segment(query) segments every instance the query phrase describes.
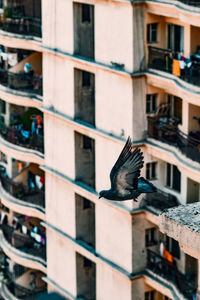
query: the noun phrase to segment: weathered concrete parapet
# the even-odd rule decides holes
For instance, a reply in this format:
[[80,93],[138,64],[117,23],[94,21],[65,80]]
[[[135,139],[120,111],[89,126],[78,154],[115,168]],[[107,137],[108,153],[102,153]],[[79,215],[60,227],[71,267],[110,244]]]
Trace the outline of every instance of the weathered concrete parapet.
[[195,258],[200,259],[200,203],[192,203],[194,204],[181,205],[177,207],[168,209],[168,210],[163,212],[159,217],[159,226],[161,231],[179,242],[180,246],[184,252]]

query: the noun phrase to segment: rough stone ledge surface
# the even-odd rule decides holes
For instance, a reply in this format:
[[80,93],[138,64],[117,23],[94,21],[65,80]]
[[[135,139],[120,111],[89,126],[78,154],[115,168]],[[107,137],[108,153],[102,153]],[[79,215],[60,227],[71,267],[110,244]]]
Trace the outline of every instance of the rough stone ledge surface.
[[181,205],[177,207],[171,208],[163,212],[159,217],[159,226],[161,231],[179,242],[181,247],[183,251],[192,256],[200,260],[200,202],[196,203],[184,205]]

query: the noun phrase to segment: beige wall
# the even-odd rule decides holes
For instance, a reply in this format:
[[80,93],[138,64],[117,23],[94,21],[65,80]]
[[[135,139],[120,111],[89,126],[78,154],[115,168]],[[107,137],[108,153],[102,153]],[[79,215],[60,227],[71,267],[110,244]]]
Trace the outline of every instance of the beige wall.
[[119,266],[123,268],[129,272],[132,272],[132,241],[131,216],[119,211],[113,209],[105,204],[99,203],[96,206],[96,251],[103,256],[112,261]]
[[47,248],[47,262],[48,260],[47,274],[50,279],[54,281],[65,290],[66,290],[73,295],[76,296],[76,270],[75,251],[71,246],[69,241],[65,238],[50,230],[47,230],[47,241],[48,239]]
[[120,300],[124,299],[128,300],[132,300],[131,293],[131,282],[129,279],[122,275],[118,273],[114,270],[108,267],[104,264],[99,263],[97,269],[97,295],[96,299],[101,300],[112,300],[110,299]]
[[48,47],[55,48],[59,49],[66,52],[73,53],[73,18],[72,1],[58,0],[60,1],[54,0],[43,0],[42,3],[42,12],[43,34],[43,44]]
[[73,131],[69,129],[65,122],[61,121],[55,117],[48,114],[44,114],[45,138],[45,161],[48,166],[68,176],[73,179],[75,178],[74,155],[74,136]]
[[112,61],[121,64],[125,64],[126,70],[131,71],[133,70],[133,27],[132,8],[130,4],[118,3],[111,2],[107,3],[103,2],[96,2],[95,9],[95,58],[97,61],[105,63],[110,65]]
[[45,182],[46,188],[46,212],[47,222],[58,228],[64,232],[75,238],[76,237],[75,218],[75,207],[74,192],[63,180],[59,179],[52,175],[46,172],[46,178]]

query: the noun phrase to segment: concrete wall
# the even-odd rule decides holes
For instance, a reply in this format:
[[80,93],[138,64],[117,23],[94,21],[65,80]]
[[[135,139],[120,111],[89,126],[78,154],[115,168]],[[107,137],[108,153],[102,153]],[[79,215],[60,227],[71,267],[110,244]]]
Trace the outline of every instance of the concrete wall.
[[74,86],[73,63],[61,57],[56,56],[49,54],[43,54],[43,87],[44,98],[43,96],[44,105],[50,107],[54,107],[57,111],[72,117],[74,116]]
[[45,194],[46,200],[46,219],[49,223],[75,238],[76,237],[75,216],[75,207],[74,192],[68,186],[65,182],[61,180],[50,174],[46,173],[46,196]]
[[43,40],[43,44],[48,47],[56,48],[66,52],[73,53],[73,8],[72,1],[59,0],[43,0],[42,3],[42,8]]
[[67,239],[62,237],[56,233],[50,230],[47,230],[47,259],[48,263],[47,272],[47,276],[54,281],[65,290],[66,290],[73,295],[76,296],[76,255],[74,249],[70,245]]
[[96,251],[100,254],[126,270],[129,272],[132,272],[132,238],[131,217],[125,213],[113,209],[105,204],[99,203],[96,206]]
[[45,146],[45,161],[48,166],[68,176],[73,179],[75,176],[75,159],[74,140],[74,136],[73,131],[71,131],[66,124],[66,123],[60,120],[55,117],[48,114],[44,114]]
[[97,267],[96,279],[97,281],[97,288],[96,299],[101,300],[111,300],[109,299],[122,300],[122,299],[131,300],[132,298],[131,294],[132,292],[131,281],[123,275],[117,272],[113,269],[109,267],[104,264],[99,263]]
[[98,73],[96,73],[96,127],[109,133],[121,136],[123,131],[125,136],[132,135],[132,118],[133,100],[132,79],[130,78],[122,77],[116,74],[106,72],[102,70],[98,70]]
[[111,61],[114,62],[125,65],[125,69],[129,71],[133,71],[133,23],[132,8],[130,4],[126,3],[115,3],[114,1],[104,2],[98,2],[95,6],[95,59],[100,62],[105,63],[110,65]]

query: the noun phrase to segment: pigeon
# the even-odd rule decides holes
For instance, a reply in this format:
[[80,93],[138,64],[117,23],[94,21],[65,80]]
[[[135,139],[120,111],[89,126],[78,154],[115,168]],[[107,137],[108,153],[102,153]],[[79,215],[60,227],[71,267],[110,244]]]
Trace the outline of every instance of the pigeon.
[[137,148],[133,151],[131,145],[131,139],[129,136],[126,143],[117,160],[110,173],[111,188],[108,190],[104,190],[100,191],[99,195],[99,199],[103,197],[110,200],[119,201],[129,200],[132,199],[137,202],[137,198],[140,194],[145,193],[152,193],[157,191],[156,187],[151,183],[143,177],[139,177],[142,168],[144,164],[143,157],[144,159],[141,149]]

